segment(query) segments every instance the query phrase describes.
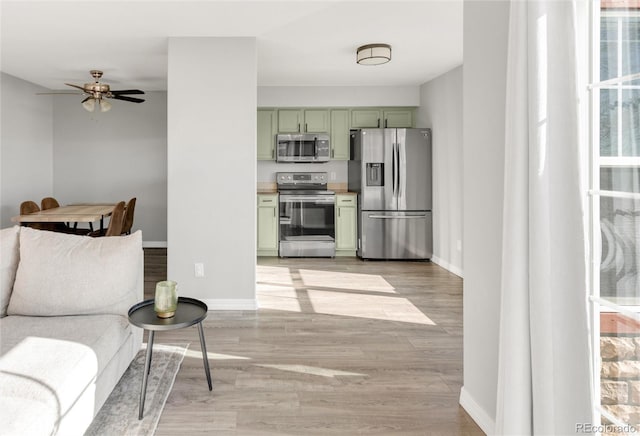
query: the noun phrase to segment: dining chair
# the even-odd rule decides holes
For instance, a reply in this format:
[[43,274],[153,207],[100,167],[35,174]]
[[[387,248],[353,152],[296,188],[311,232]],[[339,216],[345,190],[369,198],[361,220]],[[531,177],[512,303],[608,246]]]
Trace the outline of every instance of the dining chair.
[[121,201],[115,206],[110,217],[109,225],[105,231],[98,230],[88,233],[88,236],[96,237],[105,236],[120,236],[122,232],[123,222],[124,216],[125,202]]
[[46,197],[41,200],[41,209],[44,210],[60,207],[59,203],[55,198],[51,197]]
[[136,197],[130,199],[126,206],[122,230],[122,234],[131,234],[132,225],[134,220],[134,214],[136,202]]
[[[27,215],[33,213],[39,212],[41,210],[37,203],[30,201],[23,201],[20,205],[20,215]],[[36,229],[45,230],[52,230],[53,226],[49,223],[29,222],[23,222],[22,225]]]
[[38,212],[40,211],[40,207],[33,201],[25,201],[21,203],[20,208],[20,215],[25,215],[33,213]]
[[[46,197],[41,200],[41,210],[46,210],[60,207],[59,202],[55,198],[51,197]],[[71,228],[70,223],[52,223],[51,230],[63,232],[67,232]],[[76,225],[77,228],[77,222]]]

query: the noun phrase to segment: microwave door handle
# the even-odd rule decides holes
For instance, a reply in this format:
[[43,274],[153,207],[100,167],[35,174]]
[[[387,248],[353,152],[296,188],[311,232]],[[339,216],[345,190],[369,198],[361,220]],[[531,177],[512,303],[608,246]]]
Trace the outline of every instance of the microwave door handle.
[[318,140],[317,137],[314,137],[314,156],[317,160],[318,156],[318,143],[317,145]]

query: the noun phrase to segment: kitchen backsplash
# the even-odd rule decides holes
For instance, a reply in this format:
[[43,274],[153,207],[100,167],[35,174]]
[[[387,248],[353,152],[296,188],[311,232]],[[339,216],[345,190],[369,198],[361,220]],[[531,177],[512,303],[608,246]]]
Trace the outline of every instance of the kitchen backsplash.
[[277,172],[294,172],[298,171],[305,172],[324,172],[328,173],[328,184],[346,184],[348,181],[348,161],[332,161],[324,163],[309,164],[297,163],[277,163],[274,161],[257,161],[257,180],[258,184],[275,183]]

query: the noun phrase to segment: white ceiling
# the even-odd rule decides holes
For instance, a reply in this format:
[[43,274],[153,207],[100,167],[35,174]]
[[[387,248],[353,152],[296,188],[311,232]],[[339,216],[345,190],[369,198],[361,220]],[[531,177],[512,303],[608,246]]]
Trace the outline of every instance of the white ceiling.
[[[462,63],[462,0],[424,1],[205,1],[67,1],[13,1],[1,0],[0,69],[4,72],[51,89],[65,89],[64,82],[80,84],[91,81],[88,70],[101,68],[105,73],[103,81],[122,87],[148,90],[167,90],[167,37],[202,37],[256,36],[257,40],[259,86],[419,85]],[[392,62],[379,66],[360,66],[355,63],[355,50],[360,45],[377,42],[392,44]],[[207,71],[202,71],[202,82],[193,87],[206,86]]]

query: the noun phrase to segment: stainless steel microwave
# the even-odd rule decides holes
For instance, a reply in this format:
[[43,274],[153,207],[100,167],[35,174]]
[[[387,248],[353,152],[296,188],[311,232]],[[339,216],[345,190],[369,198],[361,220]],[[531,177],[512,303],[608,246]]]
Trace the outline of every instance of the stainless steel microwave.
[[278,134],[276,138],[276,144],[277,150],[276,157],[276,161],[280,162],[309,163],[326,162],[330,160],[330,147],[329,134],[321,133],[313,134],[307,133],[305,134]]

